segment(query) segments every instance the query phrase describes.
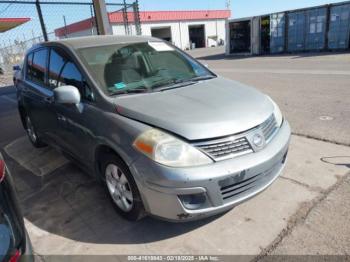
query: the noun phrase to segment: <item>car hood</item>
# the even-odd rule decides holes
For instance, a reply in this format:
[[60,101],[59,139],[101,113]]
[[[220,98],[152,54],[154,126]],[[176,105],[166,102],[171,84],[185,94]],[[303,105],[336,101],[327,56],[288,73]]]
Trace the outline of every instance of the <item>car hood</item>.
[[197,140],[218,137],[235,134],[252,128],[260,124],[270,116],[273,112],[273,105],[268,97],[255,89],[237,82],[218,77],[214,79],[199,82],[195,84],[175,89],[159,92],[122,96],[116,98],[115,103],[118,109],[118,113],[126,117],[172,132],[189,140]]

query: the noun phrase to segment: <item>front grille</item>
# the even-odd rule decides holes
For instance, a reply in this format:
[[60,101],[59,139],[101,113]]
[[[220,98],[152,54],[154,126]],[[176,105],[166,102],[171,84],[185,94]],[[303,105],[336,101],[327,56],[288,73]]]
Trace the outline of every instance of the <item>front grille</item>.
[[[280,169],[282,162],[275,165],[269,169],[264,172],[258,174],[246,179],[242,180],[238,180],[234,177],[227,178],[223,180],[219,181],[220,190],[224,203],[228,202],[233,201],[237,198],[241,197],[244,195],[257,190],[270,182],[274,177],[278,168]],[[245,175],[244,170],[241,174]],[[239,177],[241,175],[238,175],[238,179]]]
[[259,128],[261,129],[264,135],[266,143],[268,143],[272,138],[272,137],[277,129],[277,124],[274,115],[272,114],[266,121],[261,124]]
[[265,138],[266,144],[270,142],[278,128],[274,115],[273,113],[268,119],[258,126],[252,129],[242,133],[238,137],[233,136],[220,139],[215,139],[193,144],[207,154],[215,160],[222,160],[254,152],[253,148],[247,138],[249,138],[249,134],[254,134],[257,130],[261,130]]
[[218,140],[214,140],[206,143],[200,144],[195,145],[213,158],[217,160],[240,155],[248,153],[253,152],[253,150],[248,141],[245,137],[240,137],[242,138],[232,139]]

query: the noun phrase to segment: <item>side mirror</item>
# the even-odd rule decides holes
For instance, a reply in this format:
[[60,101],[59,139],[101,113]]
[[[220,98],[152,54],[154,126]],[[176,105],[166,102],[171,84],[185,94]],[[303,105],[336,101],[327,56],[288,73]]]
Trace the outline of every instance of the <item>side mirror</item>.
[[54,89],[54,96],[55,102],[59,103],[60,104],[70,104],[79,105],[81,100],[81,97],[78,89],[74,86],[66,85],[68,86],[61,86]]
[[20,65],[14,65],[13,67],[13,71],[20,71],[21,69]]

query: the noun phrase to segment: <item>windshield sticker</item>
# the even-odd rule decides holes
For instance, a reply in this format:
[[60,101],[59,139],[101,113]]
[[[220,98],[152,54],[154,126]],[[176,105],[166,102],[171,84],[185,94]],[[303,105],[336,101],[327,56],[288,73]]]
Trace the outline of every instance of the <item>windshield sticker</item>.
[[150,46],[155,50],[160,52],[165,51],[173,51],[174,49],[170,46],[163,42],[148,42],[149,46]]
[[114,84],[114,87],[118,89],[124,89],[126,86],[127,85],[123,82],[118,83]]

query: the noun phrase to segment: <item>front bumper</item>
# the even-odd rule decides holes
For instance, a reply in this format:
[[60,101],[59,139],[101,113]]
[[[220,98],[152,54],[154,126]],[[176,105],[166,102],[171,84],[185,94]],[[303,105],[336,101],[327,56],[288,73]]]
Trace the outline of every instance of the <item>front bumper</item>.
[[[183,168],[173,168],[164,166],[156,163],[146,157],[141,157],[130,166],[131,171],[134,176],[140,192],[146,211],[155,216],[174,221],[183,221],[194,220],[214,215],[226,211],[261,192],[269,186],[279,175],[284,167],[291,134],[290,126],[285,119],[279,131],[268,145],[261,151],[222,161],[216,162],[210,165],[197,167]],[[206,200],[200,208],[194,209],[186,208],[179,196],[192,194],[205,194]]]

